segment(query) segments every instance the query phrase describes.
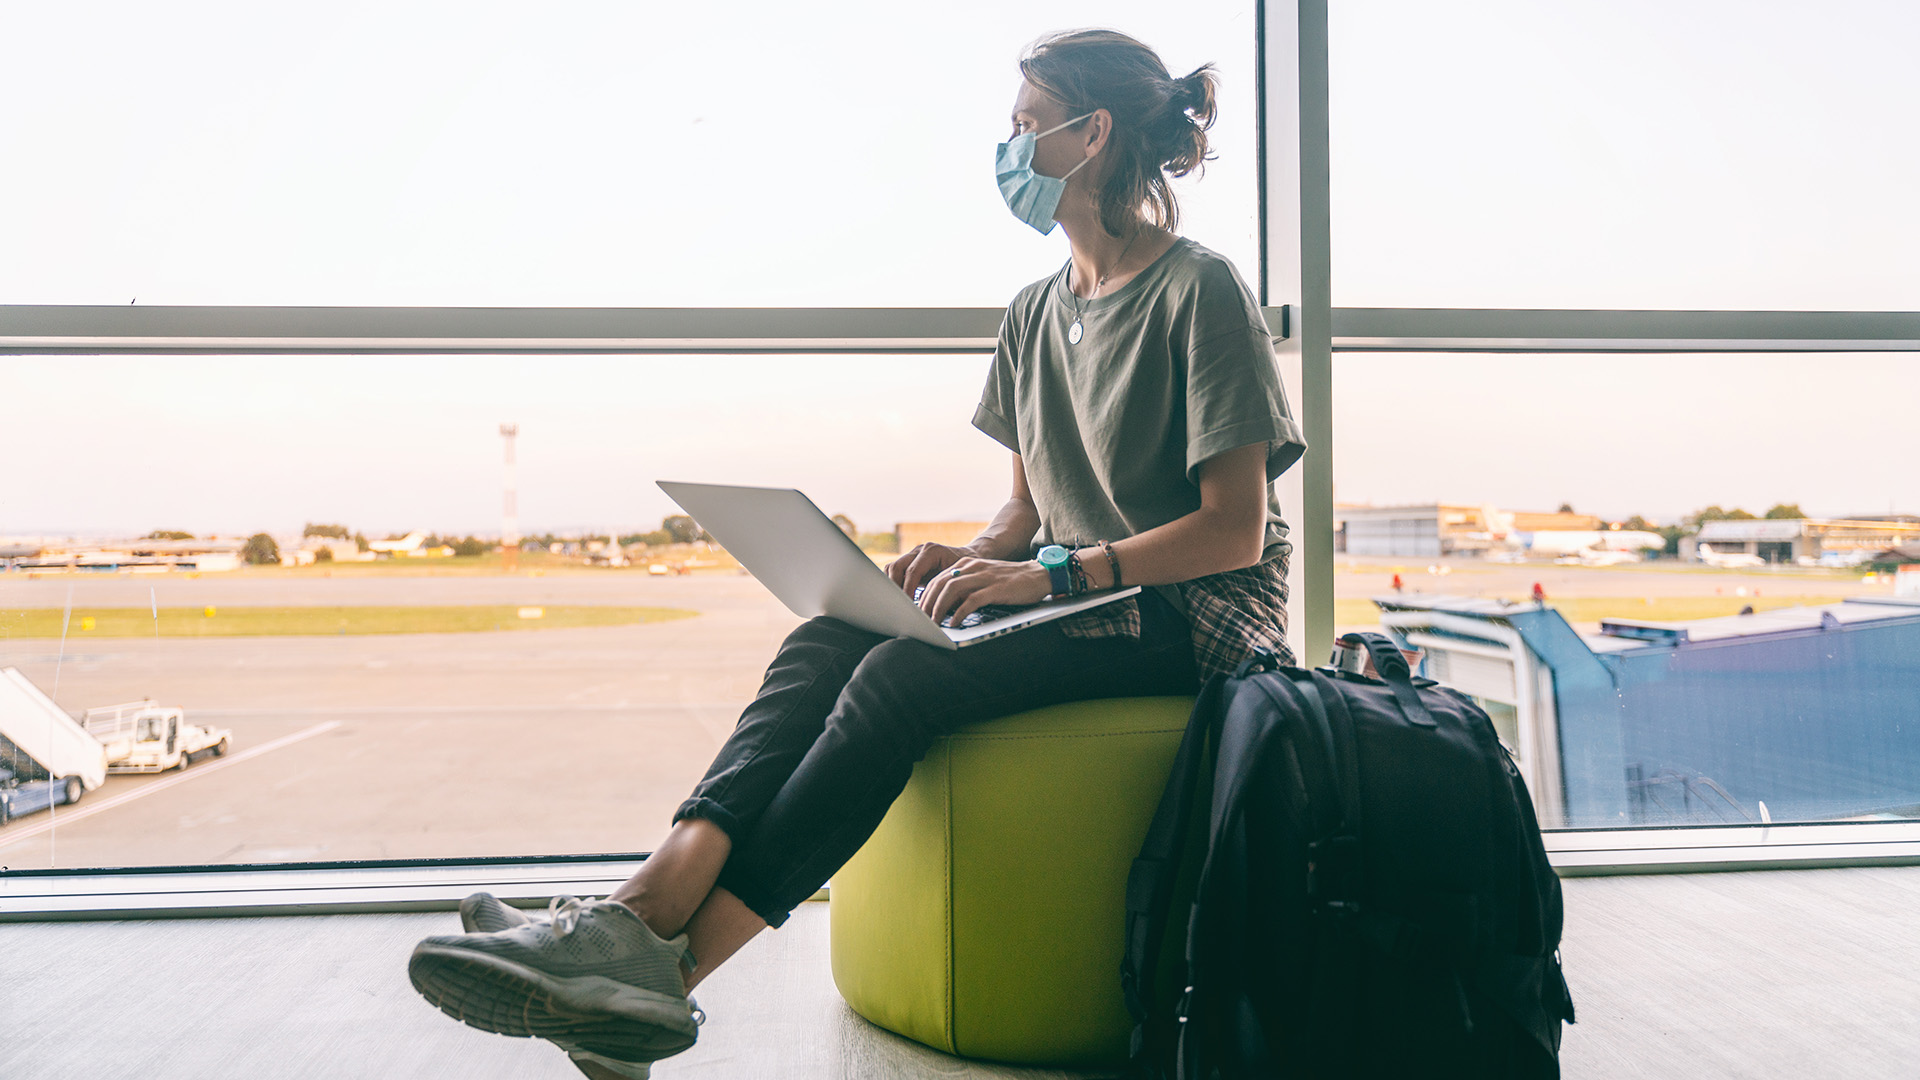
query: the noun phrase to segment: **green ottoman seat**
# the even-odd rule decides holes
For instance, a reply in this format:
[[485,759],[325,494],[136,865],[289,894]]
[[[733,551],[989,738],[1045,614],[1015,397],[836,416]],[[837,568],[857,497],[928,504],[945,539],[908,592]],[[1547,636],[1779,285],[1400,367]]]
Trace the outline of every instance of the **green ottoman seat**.
[[1191,696],[1080,701],[978,723],[936,740],[873,836],[830,880],[831,968],[838,989],[853,1011],[882,1027],[951,1054],[1023,1064],[1100,1067],[1124,1062],[1132,1029],[1118,979],[1124,952],[1125,883],[1164,789],[1192,708]]

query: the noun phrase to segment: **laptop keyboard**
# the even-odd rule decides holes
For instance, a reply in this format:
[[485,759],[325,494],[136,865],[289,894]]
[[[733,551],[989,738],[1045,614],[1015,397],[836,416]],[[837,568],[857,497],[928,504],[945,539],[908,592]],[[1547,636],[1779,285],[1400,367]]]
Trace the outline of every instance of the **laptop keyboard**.
[[[966,629],[1025,610],[1026,606],[1020,605],[991,605],[986,605],[971,613],[956,626],[950,617],[941,623],[942,627],[950,629]],[[914,590],[913,598],[917,603],[926,586],[919,586]]]

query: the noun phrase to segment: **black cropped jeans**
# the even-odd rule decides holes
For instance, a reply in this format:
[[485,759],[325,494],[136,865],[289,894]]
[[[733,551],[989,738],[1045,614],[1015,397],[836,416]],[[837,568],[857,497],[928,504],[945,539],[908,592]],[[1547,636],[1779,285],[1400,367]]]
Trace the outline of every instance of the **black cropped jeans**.
[[1196,693],[1198,685],[1187,620],[1150,588],[1140,593],[1142,636],[1085,639],[1067,636],[1054,624],[1042,624],[950,652],[913,640],[880,636],[828,617],[812,618],[790,633],[767,670],[762,686],[691,796],[678,807],[672,819],[708,818],[728,833],[734,845],[717,881],[776,929],[862,846],[879,824],[935,738],[969,723],[1076,700]]

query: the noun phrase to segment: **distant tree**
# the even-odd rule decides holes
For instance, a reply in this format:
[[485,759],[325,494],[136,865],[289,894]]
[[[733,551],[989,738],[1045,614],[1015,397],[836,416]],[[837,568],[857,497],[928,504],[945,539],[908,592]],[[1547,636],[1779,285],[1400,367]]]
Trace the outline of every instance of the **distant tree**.
[[673,534],[663,529],[642,533],[629,534],[620,537],[619,542],[622,547],[630,546],[636,544],[650,546],[663,546],[673,542]]
[[1559,506],[1557,512],[1564,514],[1570,514],[1575,512],[1571,504],[1563,501]]
[[140,539],[151,540],[188,540],[195,539],[194,535],[188,532],[173,530],[155,530]]
[[345,540],[351,538],[352,534],[344,525],[336,524],[325,524],[307,523],[303,531],[302,537],[316,537]]
[[356,532],[352,538],[360,552],[365,552],[370,550],[370,543],[362,533]]
[[249,537],[243,550],[243,557],[247,563],[257,565],[271,565],[280,563],[280,554],[275,540],[267,533],[256,533]]
[[330,562],[334,560],[334,556],[332,548],[323,546],[316,549],[314,553],[316,563],[326,562]]
[[1677,556],[1679,552],[1679,545],[1682,538],[1687,535],[1687,531],[1684,527],[1675,525],[1659,527],[1653,530],[1666,539],[1666,543],[1662,553],[1669,555]]
[[1777,504],[1765,512],[1764,519],[1803,519],[1808,516],[1801,509],[1797,503],[1793,504]]
[[689,515],[670,515],[662,520],[662,528],[671,534],[674,542],[691,543],[704,537],[704,532]]
[[844,514],[836,514],[831,516],[830,520],[842,530],[848,537],[858,537],[858,530],[851,518]]
[[1656,532],[1657,528],[1641,515],[1635,514],[1621,523],[1621,528],[1626,530],[1635,531]]
[[1707,522],[1725,520],[1755,520],[1755,515],[1742,509],[1726,510],[1717,505],[1711,505],[1684,518],[1684,523],[1690,527],[1691,531],[1697,531],[1701,525]]
[[453,543],[452,545],[455,555],[469,557],[483,555],[493,551],[495,544],[469,536]]

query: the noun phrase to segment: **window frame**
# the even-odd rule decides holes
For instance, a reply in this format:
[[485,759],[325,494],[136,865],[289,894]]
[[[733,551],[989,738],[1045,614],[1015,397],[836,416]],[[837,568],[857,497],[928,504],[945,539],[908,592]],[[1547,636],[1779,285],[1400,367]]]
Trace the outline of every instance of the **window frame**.
[[[1259,292],[1309,445],[1300,467],[1282,479],[1282,503],[1298,510],[1290,622],[1307,662],[1328,652],[1333,636],[1332,367],[1334,353],[1370,351],[1588,353],[1920,351],[1920,312],[1702,311],[1331,307],[1326,0],[1255,0]],[[147,307],[0,305],[0,355],[214,354],[845,354],[946,354],[991,352],[1003,312],[987,308],[557,308],[366,307]],[[480,887],[509,899],[605,893],[629,874],[648,853],[376,862],[0,871],[0,921],[447,909]],[[1545,834],[1550,856],[1562,875],[1920,864],[1920,821],[1558,830]],[[1272,57],[1288,58],[1292,72],[1270,70]]]

